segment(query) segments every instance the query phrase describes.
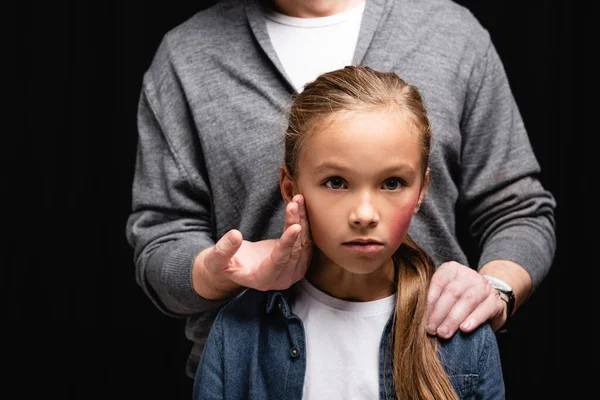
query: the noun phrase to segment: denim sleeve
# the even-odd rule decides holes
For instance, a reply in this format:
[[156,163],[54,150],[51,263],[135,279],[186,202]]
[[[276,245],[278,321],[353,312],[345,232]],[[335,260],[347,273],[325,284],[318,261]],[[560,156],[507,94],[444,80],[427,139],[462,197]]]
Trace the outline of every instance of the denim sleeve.
[[193,400],[199,400],[224,399],[224,371],[223,366],[224,362],[223,331],[222,315],[219,313],[210,332],[197,368],[193,386]]
[[476,398],[488,400],[492,399],[505,400],[505,388],[499,350],[495,334],[491,329],[484,329],[485,335],[485,340],[483,350],[480,355],[478,363],[478,370],[479,380],[476,392]]

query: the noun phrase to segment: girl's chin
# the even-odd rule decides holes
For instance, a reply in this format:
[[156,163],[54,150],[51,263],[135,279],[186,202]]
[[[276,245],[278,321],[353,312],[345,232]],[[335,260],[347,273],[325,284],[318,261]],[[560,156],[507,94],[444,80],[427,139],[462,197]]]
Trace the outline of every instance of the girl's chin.
[[[321,272],[329,271],[334,272],[344,272],[360,275],[368,275],[388,266],[393,270],[392,254],[383,254],[388,252],[381,250],[382,245],[368,245],[358,249],[343,249],[343,254],[332,254],[332,258],[328,256],[319,249],[315,247],[311,269],[317,269]],[[368,246],[376,246],[374,249]]]
[[380,259],[378,260],[371,257],[364,257],[359,260],[354,259],[350,262],[342,260],[339,262],[330,264],[332,268],[334,268],[341,272],[340,270],[357,275],[369,275],[377,272],[381,272],[389,266],[392,271],[393,269],[393,263],[390,256],[386,261]]

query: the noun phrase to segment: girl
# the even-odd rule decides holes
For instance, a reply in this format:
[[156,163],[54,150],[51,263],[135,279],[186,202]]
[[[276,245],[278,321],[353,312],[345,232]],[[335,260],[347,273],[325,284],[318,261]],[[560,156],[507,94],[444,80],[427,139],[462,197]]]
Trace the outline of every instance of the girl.
[[[419,210],[429,179],[430,123],[419,92],[392,73],[378,72],[366,67],[347,67],[320,76],[295,97],[291,110],[285,145],[285,164],[281,169],[280,188],[286,203],[304,201],[314,246],[311,264],[305,278],[287,290],[263,292],[249,289],[221,310],[209,335],[194,381],[194,399],[284,398],[289,399],[343,399],[358,398],[439,399],[504,398],[504,387],[496,338],[488,324],[469,334],[458,333],[448,340],[427,336],[425,324],[427,289],[435,267],[431,259],[407,234],[412,215]],[[298,224],[286,228],[298,231]]]

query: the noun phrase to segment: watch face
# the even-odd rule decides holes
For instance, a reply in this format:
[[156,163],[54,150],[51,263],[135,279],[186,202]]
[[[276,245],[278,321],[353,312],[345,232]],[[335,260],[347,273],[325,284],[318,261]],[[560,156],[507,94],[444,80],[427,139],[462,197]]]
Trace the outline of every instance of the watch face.
[[487,275],[483,275],[490,283],[495,289],[500,290],[504,292],[512,292],[512,288],[505,282],[497,278]]

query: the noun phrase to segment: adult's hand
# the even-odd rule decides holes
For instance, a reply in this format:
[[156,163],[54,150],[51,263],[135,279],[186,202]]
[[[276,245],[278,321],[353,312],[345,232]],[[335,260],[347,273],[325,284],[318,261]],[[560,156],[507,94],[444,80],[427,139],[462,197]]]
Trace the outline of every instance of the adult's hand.
[[444,263],[438,267],[432,278],[428,294],[427,307],[427,332],[432,335],[437,335],[443,338],[449,338],[459,329],[464,332],[470,332],[486,321],[490,321],[492,329],[496,332],[507,321],[506,304],[501,298],[499,294],[481,274],[470,268],[454,261]]
[[230,230],[213,246],[200,253],[194,262],[193,275],[194,288],[201,296],[210,299],[221,299],[229,297],[244,288],[252,288],[264,291],[274,289],[286,289],[304,277],[312,255],[312,244],[303,195],[297,194],[286,206],[284,221],[284,231],[280,238],[255,242],[245,241],[238,230]]

